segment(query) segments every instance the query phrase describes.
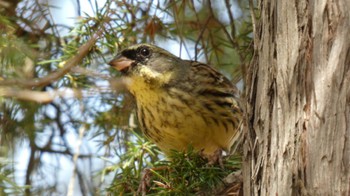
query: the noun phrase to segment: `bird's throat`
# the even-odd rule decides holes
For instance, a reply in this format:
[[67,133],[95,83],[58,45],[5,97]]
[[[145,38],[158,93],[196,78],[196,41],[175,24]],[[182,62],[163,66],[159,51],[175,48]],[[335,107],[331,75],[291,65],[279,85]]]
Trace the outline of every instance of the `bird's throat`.
[[161,73],[155,71],[147,67],[141,67],[136,73],[124,78],[124,82],[129,91],[137,98],[144,99],[144,97],[155,96],[167,84],[171,81],[173,75],[171,72]]

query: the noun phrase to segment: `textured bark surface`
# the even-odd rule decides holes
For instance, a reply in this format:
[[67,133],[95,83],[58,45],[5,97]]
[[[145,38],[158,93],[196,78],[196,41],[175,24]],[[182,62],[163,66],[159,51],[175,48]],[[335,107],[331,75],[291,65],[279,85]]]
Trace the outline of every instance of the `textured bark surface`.
[[350,0],[290,1],[267,0],[259,2],[261,15],[256,25],[255,40],[256,54],[248,70],[246,95],[248,103],[246,110],[247,128],[245,132],[244,150],[245,156],[243,172],[244,180],[244,195],[350,195],[350,43]]

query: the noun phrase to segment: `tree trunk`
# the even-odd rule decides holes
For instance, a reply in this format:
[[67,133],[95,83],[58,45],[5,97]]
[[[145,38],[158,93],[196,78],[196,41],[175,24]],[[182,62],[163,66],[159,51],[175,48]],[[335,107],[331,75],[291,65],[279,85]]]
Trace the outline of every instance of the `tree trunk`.
[[244,195],[350,195],[350,43],[350,0],[290,1],[266,0],[259,3],[261,14],[256,24],[255,39],[255,55],[247,73],[246,88],[247,103],[246,114],[247,125],[245,130],[243,176],[244,174]]

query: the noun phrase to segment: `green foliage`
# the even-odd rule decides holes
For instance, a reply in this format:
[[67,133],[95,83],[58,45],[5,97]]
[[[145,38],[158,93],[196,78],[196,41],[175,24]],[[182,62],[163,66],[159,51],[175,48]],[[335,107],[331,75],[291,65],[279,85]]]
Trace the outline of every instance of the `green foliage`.
[[142,137],[135,133],[134,134],[133,133],[135,141],[128,141],[126,145],[126,152],[120,156],[120,161],[118,164],[105,168],[102,173],[104,175],[111,172],[116,174],[115,175],[114,179],[107,192],[114,193],[122,194],[131,193],[136,193],[139,185],[143,170],[148,167],[152,167],[155,160],[159,160],[160,153],[157,149],[155,145],[147,141]]
[[205,193],[206,195],[210,194],[214,194],[215,189],[222,185],[223,179],[231,173],[239,169],[241,162],[238,157],[233,156],[225,158],[223,168],[217,163],[213,165],[208,164],[208,160],[204,158],[190,149],[187,153],[179,152],[174,152],[170,155],[169,160],[164,160],[155,164],[155,168],[166,168],[161,170],[150,170],[154,178],[150,180],[154,181],[153,182],[150,189],[155,194],[194,194]]
[[144,193],[148,195],[168,195],[191,194],[214,194],[216,189],[223,186],[223,179],[231,173],[240,169],[241,159],[237,155],[224,158],[222,167],[219,163],[212,164],[208,164],[208,160],[196,152],[190,147],[186,153],[174,151],[166,158],[160,154],[158,150],[154,145],[135,133],[136,137],[136,142],[127,142],[128,150],[120,158],[121,161],[117,164],[106,168],[102,171],[103,176],[111,172],[116,174],[111,185],[107,190],[111,195],[132,195]]

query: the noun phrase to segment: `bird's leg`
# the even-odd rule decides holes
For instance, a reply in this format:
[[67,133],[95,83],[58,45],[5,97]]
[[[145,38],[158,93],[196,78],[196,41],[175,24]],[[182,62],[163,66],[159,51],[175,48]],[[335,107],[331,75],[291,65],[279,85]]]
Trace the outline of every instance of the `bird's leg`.
[[204,153],[204,149],[199,152],[201,156],[208,160],[208,164],[211,165],[217,164],[218,163],[222,169],[223,167],[224,169],[223,160],[223,151],[222,149],[218,149],[211,154],[206,154]]

